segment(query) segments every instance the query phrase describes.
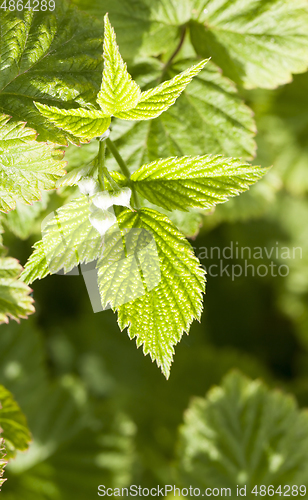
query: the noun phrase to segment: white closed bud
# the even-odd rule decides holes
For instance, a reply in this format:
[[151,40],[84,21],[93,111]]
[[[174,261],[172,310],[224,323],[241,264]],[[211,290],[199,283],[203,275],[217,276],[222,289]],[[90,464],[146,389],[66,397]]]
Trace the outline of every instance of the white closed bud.
[[126,187],[122,189],[111,194],[106,191],[98,193],[95,195],[92,201],[95,206],[103,210],[105,210],[114,205],[124,206],[131,209],[130,202],[131,195],[132,193],[130,188]]
[[89,217],[90,222],[95,229],[102,235],[104,235],[110,227],[114,225],[117,220],[115,215],[106,210],[96,209],[97,210],[93,211]]
[[116,205],[123,206],[131,209],[130,202],[130,200],[132,192],[130,188],[126,187],[125,187],[118,192],[116,192],[113,196],[113,204]]
[[106,210],[110,207],[112,206],[112,197],[107,190],[103,192],[100,192],[96,194],[92,200],[92,203],[98,208],[103,209],[101,210]]
[[85,195],[93,196],[99,190],[99,186],[98,184],[93,178],[89,177],[84,177],[83,179],[78,182],[78,186],[81,192]]

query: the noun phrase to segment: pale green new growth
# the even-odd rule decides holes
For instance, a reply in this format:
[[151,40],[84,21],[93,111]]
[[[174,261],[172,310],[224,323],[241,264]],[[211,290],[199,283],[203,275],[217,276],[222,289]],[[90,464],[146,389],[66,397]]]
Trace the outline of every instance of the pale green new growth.
[[59,208],[56,214],[52,214],[45,222],[43,229],[43,239],[35,245],[35,250],[26,265],[21,277],[26,283],[30,283],[38,278],[40,279],[50,273],[55,273],[62,269],[67,273],[80,263],[87,263],[92,261],[97,258],[101,250],[101,236],[88,220],[91,214],[88,197],[83,196]]
[[7,453],[11,456],[15,455],[17,450],[23,451],[28,449],[29,444],[31,440],[31,435],[28,428],[26,419],[18,405],[13,398],[12,394],[0,384],[0,427],[3,431],[0,437],[4,438]]
[[251,381],[239,373],[231,372],[223,381],[221,386],[212,388],[205,398],[196,398],[191,404],[185,415],[185,421],[180,433],[180,445],[178,449],[179,462],[178,467],[180,484],[189,485],[193,484],[202,490],[220,485],[231,489],[231,498],[236,498],[236,487],[247,486],[247,494],[256,485],[273,485],[275,490],[280,485],[299,485],[306,484],[308,471],[308,416],[306,410],[299,410],[295,399],[278,391],[271,391],[260,381]]
[[[54,106],[49,106],[36,102],[34,103],[42,115],[59,128],[71,134],[82,142],[87,142],[91,139],[102,135],[108,128],[110,124],[110,117],[107,116],[101,111],[93,109],[91,110],[83,108],[73,109],[60,109]],[[73,142],[73,138],[69,139]]]
[[64,169],[65,163],[62,159],[63,153],[58,151],[54,151],[54,144],[39,143],[35,141],[36,135],[35,131],[25,127],[24,123],[11,121],[6,115],[0,115],[0,211],[5,212],[15,208],[17,200],[26,204],[30,204],[41,199],[41,191],[55,189],[55,181],[65,173]]
[[122,212],[118,218],[118,223],[121,229],[138,228],[147,230],[154,238],[157,248],[161,277],[159,284],[153,289],[135,300],[118,307],[118,322],[121,329],[127,327],[130,338],[136,337],[137,346],[143,345],[144,354],[149,354],[154,362],[154,360],[168,379],[174,352],[174,345],[180,341],[184,331],[188,332],[193,319],[200,319],[202,308],[202,297],[205,287],[205,278],[204,273],[188,242],[167,217],[151,209],[144,208],[136,213],[126,210]]
[[41,279],[45,277],[50,274],[50,270],[46,259],[44,247],[44,243],[41,239],[33,245],[34,250],[27,262],[23,271],[20,276],[20,278],[25,284],[30,284],[37,279]]
[[134,107],[137,103],[140,97],[141,91],[137,83],[133,81],[121,56],[116,41],[116,36],[114,30],[110,24],[107,13],[104,19],[105,32],[104,35],[104,67],[102,85],[97,97],[97,101],[103,112],[107,115],[111,116]]
[[170,80],[164,82],[158,86],[142,93],[136,106],[128,111],[124,111],[114,114],[119,118],[130,120],[146,120],[155,118],[172,106],[176,100],[193,78],[195,76],[200,72],[208,61],[208,58],[180,73]]
[[[256,145],[254,139],[256,128],[251,111],[238,96],[235,85],[221,74],[218,68],[210,60],[201,72],[188,85],[174,105],[156,119],[137,122],[117,120],[112,126],[112,136],[128,164],[134,169],[161,157],[189,155],[194,156],[206,154],[223,154],[227,156],[241,157],[245,160],[251,159],[255,153]],[[197,61],[189,59],[171,66],[168,71],[168,77],[172,77]],[[153,65],[151,79],[153,83],[157,77],[157,70]]]
[[0,323],[8,323],[9,318],[13,319],[17,321],[21,318],[26,318],[27,316],[35,311],[33,304],[34,300],[30,297],[31,289],[26,284],[18,280],[18,278],[21,272],[22,268],[16,259],[2,256],[0,259]]
[[238,159],[206,155],[198,157],[169,158],[155,161],[149,164],[144,165],[132,175],[131,179],[140,193],[151,202],[168,210],[177,209],[185,211],[190,208],[210,208],[218,203],[223,203],[230,197],[235,196],[246,190],[266,173],[267,169],[244,164]]

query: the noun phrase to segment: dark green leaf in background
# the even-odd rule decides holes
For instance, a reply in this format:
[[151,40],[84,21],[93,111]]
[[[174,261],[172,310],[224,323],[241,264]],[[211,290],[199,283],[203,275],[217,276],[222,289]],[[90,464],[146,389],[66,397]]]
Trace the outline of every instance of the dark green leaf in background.
[[194,400],[185,414],[185,422],[180,431],[180,445],[178,449],[179,465],[179,481],[186,485],[192,485],[201,489],[218,487],[231,488],[231,498],[237,498],[236,486],[247,486],[247,498],[255,498],[251,491],[255,485],[273,485],[275,490],[280,485],[307,485],[308,463],[308,416],[306,411],[299,411],[294,398],[277,391],[271,391],[260,381],[251,381],[238,372],[234,372],[226,376],[221,386],[213,387],[204,399],[199,398]]
[[308,6],[305,0],[215,0],[197,0],[199,14],[198,21],[192,22],[190,27],[191,39],[197,54],[213,57],[214,62],[222,68],[225,74],[237,82],[243,83],[246,88],[253,88],[258,87],[273,88],[292,80],[292,73],[301,73],[307,70],[308,64]]

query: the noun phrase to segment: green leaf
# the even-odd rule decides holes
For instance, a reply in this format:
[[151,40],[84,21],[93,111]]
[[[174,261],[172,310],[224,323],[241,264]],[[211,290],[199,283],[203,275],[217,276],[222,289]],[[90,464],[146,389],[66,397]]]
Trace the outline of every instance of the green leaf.
[[[74,109],[60,109],[54,106],[49,106],[36,102],[35,105],[43,116],[50,122],[62,130],[70,133],[74,138],[70,137],[71,142],[87,142],[91,139],[102,135],[108,128],[111,122],[110,117],[105,116],[103,112],[95,109],[91,110],[82,108]],[[80,140],[75,141],[75,137]]]
[[0,114],[0,211],[5,212],[16,208],[16,201],[20,201],[26,204],[30,204],[41,199],[41,191],[55,189],[55,181],[65,173],[63,168],[66,163],[62,160],[63,152],[58,150],[54,151],[54,144],[39,143],[35,141],[36,135],[34,130],[25,127],[24,123],[9,121],[9,117]]
[[104,19],[105,24],[104,43],[104,67],[102,85],[97,97],[97,101],[105,115],[111,116],[123,111],[125,111],[135,107],[138,102],[141,92],[137,83],[133,81],[121,56],[116,41],[116,36],[114,30],[110,24],[107,13]]
[[59,130],[44,118],[33,105],[33,101],[54,105],[68,103],[87,107],[89,103],[95,104],[95,99],[101,81],[102,65],[101,53],[102,49],[101,24],[59,0],[54,11],[29,11],[25,9],[18,12],[1,9],[0,18],[1,31],[0,38],[0,65],[1,69],[0,86],[0,111],[26,122],[40,133],[39,140],[50,140],[59,144],[66,144],[68,134]]
[[6,448],[10,453],[11,456],[15,454],[17,450],[23,451],[28,449],[31,439],[31,435],[28,428],[26,419],[12,395],[4,386],[0,385],[0,426],[3,431],[1,435],[4,439]]
[[308,64],[308,8],[306,0],[270,0],[265,2],[261,0],[207,0],[200,4],[198,22],[192,22],[190,26],[191,40],[197,53],[205,57],[212,56],[215,63],[221,67],[226,75],[238,82],[243,83],[246,88],[262,87],[267,88],[273,88],[291,81],[293,73],[301,73],[307,70]]
[[33,245],[34,250],[27,262],[23,271],[22,272],[20,277],[23,282],[27,284],[30,284],[37,279],[41,279],[45,277],[50,274],[49,266],[46,258],[44,242],[40,240]]
[[191,81],[204,67],[208,60],[205,60],[185,70],[170,80],[168,80],[148,91],[142,92],[137,105],[133,109],[115,114],[118,118],[129,120],[146,120],[158,117],[162,113],[172,106],[176,100]]
[[40,279],[50,273],[55,273],[62,269],[67,273],[80,263],[87,263],[96,259],[101,251],[101,237],[99,233],[92,225],[89,219],[91,213],[89,205],[89,200],[85,195],[63,206],[58,209],[56,214],[48,217],[44,224],[43,231],[43,239],[34,245],[35,250],[27,262],[21,277],[26,283],[30,283],[38,278]]
[[[116,120],[113,126],[111,137],[120,151],[122,156],[131,169],[135,169],[146,163],[162,158],[173,156],[215,154],[251,159],[255,152],[256,146],[253,138],[255,133],[255,124],[250,110],[237,95],[234,84],[222,76],[215,65],[209,62],[202,71],[195,77],[172,107],[156,119],[138,122],[120,121]],[[177,64],[169,69],[168,76],[174,76],[193,61],[189,60]],[[153,67],[153,82],[161,70]],[[113,161],[108,159],[109,165],[114,167]]]
[[185,211],[189,208],[211,208],[217,204],[227,201],[229,197],[235,196],[244,191],[252,184],[262,177],[267,170],[241,163],[238,159],[206,155],[199,157],[175,157],[157,161],[144,165],[131,176],[137,190],[150,201],[168,210],[177,209]]
[[22,268],[16,259],[8,257],[0,257],[0,323],[8,323],[9,319],[10,318],[18,321],[19,318],[25,318],[34,312],[33,300],[30,296],[31,290],[24,282],[17,280],[21,272]]
[[236,498],[236,487],[247,486],[247,496],[255,485],[273,485],[275,489],[280,485],[299,485],[307,483],[308,463],[308,417],[306,411],[300,411],[293,397],[284,394],[280,391],[270,391],[260,380],[252,381],[237,372],[232,372],[224,378],[221,386],[212,388],[205,398],[196,398],[186,412],[183,426],[180,431],[180,441],[178,449],[178,470],[180,483],[197,487],[203,490],[208,487],[213,488],[231,488],[231,498]]
[[150,291],[158,285],[161,279],[160,263],[156,244],[152,234],[148,231],[142,228],[126,228],[121,230],[117,227],[107,232],[104,238],[104,245],[102,254],[97,263],[98,275],[98,283],[103,307],[105,308],[109,305],[114,309],[121,305],[132,301]]
[[[136,299],[118,307],[118,322],[121,329],[128,327],[129,338],[137,337],[137,346],[143,345],[143,350],[145,354],[149,353],[151,357],[163,371],[164,375],[168,378],[174,352],[174,345],[179,342],[184,331],[188,332],[192,319],[200,319],[202,308],[202,296],[205,286],[204,273],[188,242],[182,234],[178,231],[167,217],[153,210],[145,208],[136,213],[125,209],[118,218],[118,223],[121,231],[141,229],[150,234],[155,239],[160,269],[160,281],[156,287],[146,292],[147,283],[151,282],[151,275],[148,275],[148,280],[143,277],[144,289],[144,294]],[[105,272],[109,270],[105,268],[101,271],[98,263],[98,270],[100,291],[104,301],[106,291],[110,285],[110,281],[104,280]],[[154,280],[157,276],[155,267]],[[142,250],[142,242],[140,244]]]

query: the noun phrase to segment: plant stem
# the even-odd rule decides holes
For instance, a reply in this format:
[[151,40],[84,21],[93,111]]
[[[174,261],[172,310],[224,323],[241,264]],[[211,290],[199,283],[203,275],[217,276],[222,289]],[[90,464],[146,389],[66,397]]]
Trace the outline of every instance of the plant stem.
[[104,166],[103,169],[103,173],[105,177],[108,181],[112,189],[116,191],[119,190],[119,186],[118,185],[114,180],[110,174],[106,166]]
[[105,159],[105,152],[106,146],[105,141],[99,141],[99,150],[97,158],[98,164],[98,181],[103,192],[105,188],[103,169],[104,169]]
[[140,202],[137,192],[133,183],[132,182],[131,187],[133,196],[135,207],[138,211],[141,208],[140,203]]
[[111,152],[122,171],[125,176],[129,182],[129,186],[130,186],[132,191],[134,202],[136,209],[140,209],[140,205],[139,198],[134,185],[130,180],[130,176],[131,176],[130,172],[126,163],[121,156],[119,152],[113,142],[108,138],[107,137],[106,142],[106,143],[110,151]]
[[106,139],[106,143],[109,149],[114,157],[116,161],[120,167],[123,173],[127,179],[130,179],[130,172],[125,162],[121,156],[113,142],[108,138]]
[[182,31],[180,40],[178,45],[175,50],[172,54],[169,59],[166,63],[163,69],[163,74],[165,73],[171,64],[173,60],[179,52],[184,42],[186,34],[186,25],[182,26]]

